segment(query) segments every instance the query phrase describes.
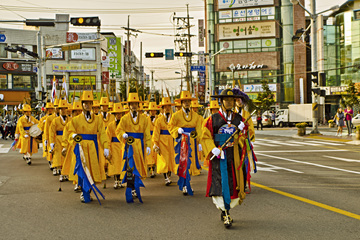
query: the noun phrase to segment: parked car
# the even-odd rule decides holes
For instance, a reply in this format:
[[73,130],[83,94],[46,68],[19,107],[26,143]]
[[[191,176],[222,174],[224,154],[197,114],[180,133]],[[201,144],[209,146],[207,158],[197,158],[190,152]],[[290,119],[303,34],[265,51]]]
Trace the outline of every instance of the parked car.
[[353,116],[352,123],[352,127],[355,128],[356,128],[356,126],[360,125],[360,114],[357,114],[354,118]]
[[263,115],[262,118],[262,122],[263,126],[272,126],[272,122],[271,117],[270,115]]

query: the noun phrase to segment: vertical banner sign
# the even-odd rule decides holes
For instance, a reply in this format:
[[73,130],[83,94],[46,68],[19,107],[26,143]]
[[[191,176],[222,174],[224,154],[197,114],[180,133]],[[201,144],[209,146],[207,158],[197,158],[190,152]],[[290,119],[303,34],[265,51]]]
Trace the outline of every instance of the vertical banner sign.
[[199,66],[205,66],[205,58],[204,51],[200,51],[199,50],[198,55]]
[[198,30],[199,34],[198,35],[199,47],[204,47],[204,39],[205,35],[204,24],[204,20],[202,19],[198,19]]
[[117,37],[107,37],[108,45],[108,51],[109,65],[108,69],[109,71],[109,75],[110,79],[121,78],[122,61],[121,60],[121,38]]

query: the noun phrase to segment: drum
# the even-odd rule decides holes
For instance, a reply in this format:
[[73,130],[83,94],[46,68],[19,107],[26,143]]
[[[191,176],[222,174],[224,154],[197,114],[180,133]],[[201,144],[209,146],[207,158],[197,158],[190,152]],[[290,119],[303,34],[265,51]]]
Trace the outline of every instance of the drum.
[[29,135],[34,138],[39,137],[41,135],[42,131],[38,128],[38,124],[34,124],[34,125],[30,127],[29,131]]

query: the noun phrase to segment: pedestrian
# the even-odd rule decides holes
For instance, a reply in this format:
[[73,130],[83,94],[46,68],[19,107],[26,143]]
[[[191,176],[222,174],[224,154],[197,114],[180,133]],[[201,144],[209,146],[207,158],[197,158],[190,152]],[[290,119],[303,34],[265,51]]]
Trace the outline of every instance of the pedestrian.
[[[248,142],[248,129],[249,125],[241,115],[234,113],[232,110],[235,104],[235,98],[240,97],[239,95],[233,93],[231,89],[226,89],[221,92],[221,95],[212,96],[220,99],[221,103],[221,107],[218,113],[211,115],[204,124],[202,129],[203,133],[202,138],[205,154],[211,160],[208,173],[208,179],[206,193],[206,197],[212,197],[213,202],[221,212],[221,219],[225,227],[228,228],[232,226],[233,221],[230,215],[230,209],[242,203],[245,198],[246,194],[244,190],[244,181],[242,164],[243,160],[245,165],[249,165],[250,159],[241,157],[239,153],[243,151],[246,156],[246,150],[249,146],[244,142]],[[221,146],[230,138],[230,140],[226,146],[222,149],[217,146]],[[229,138],[238,128],[240,132],[234,136],[236,137]],[[241,147],[241,143],[246,144]]]
[[30,105],[26,104],[24,104],[23,108],[24,116],[21,117],[18,122],[20,134],[20,142],[21,148],[19,153],[24,154],[23,158],[29,166],[31,163],[31,155],[38,152],[38,145],[34,138],[30,136],[29,131],[31,126],[38,123],[38,119],[37,121],[32,115],[31,117],[31,109]]
[[137,92],[129,92],[127,102],[129,105],[130,111],[122,117],[116,129],[115,133],[118,139],[121,141],[125,140],[126,142],[123,149],[124,157],[126,161],[124,169],[127,173],[126,181],[127,185],[126,194],[126,201],[129,203],[133,203],[133,198],[137,197],[141,203],[140,187],[144,187],[141,179],[147,178],[147,170],[145,154],[148,155],[151,153],[151,141],[150,128],[147,116],[140,112],[140,100]]
[[275,123],[276,116],[275,111],[272,111],[271,116],[272,126],[275,127],[276,127],[276,121]]
[[201,123],[202,119],[199,114],[190,109],[191,100],[194,100],[189,91],[182,91],[180,95],[181,109],[176,112],[171,119],[169,125],[169,131],[170,133],[177,143],[175,147],[176,163],[179,164],[178,173],[179,179],[178,183],[179,189],[183,191],[183,195],[193,195],[193,190],[190,184],[190,175],[199,175],[201,167],[197,156],[198,150],[202,152],[202,147],[199,142],[199,138],[201,135]]
[[337,124],[338,128],[337,132],[335,136],[342,136],[342,133],[344,124],[344,120],[345,116],[343,111],[341,107],[339,108],[338,109],[335,117],[337,120]]
[[165,181],[165,186],[169,186],[172,182],[170,178],[172,173],[177,174],[177,167],[175,161],[174,139],[170,134],[168,129],[168,125],[172,116],[171,106],[175,105],[171,103],[170,97],[163,97],[161,103],[158,105],[162,108],[162,112],[159,116],[155,122],[154,131],[152,136],[153,148],[157,155],[156,169],[158,174],[163,174]]
[[[149,115],[148,117],[147,115],[148,121],[148,123],[150,127],[150,135],[153,136],[154,126],[155,128],[155,123],[158,117],[157,112],[160,109],[156,106],[156,102],[150,101],[148,107],[147,111]],[[151,154],[146,156],[147,167],[149,171],[151,179],[152,177],[153,179],[156,175],[155,174],[155,170],[157,158],[157,153],[153,151],[152,150]],[[151,146],[153,146],[153,142],[152,140]]]
[[348,136],[350,136],[352,132],[351,126],[352,124],[353,111],[350,105],[347,105],[347,107],[344,111],[345,115],[346,124],[348,132]]
[[261,126],[261,130],[263,130],[262,117],[261,111],[259,109],[257,112],[257,119],[256,117],[257,121],[257,130],[259,130],[259,124]]

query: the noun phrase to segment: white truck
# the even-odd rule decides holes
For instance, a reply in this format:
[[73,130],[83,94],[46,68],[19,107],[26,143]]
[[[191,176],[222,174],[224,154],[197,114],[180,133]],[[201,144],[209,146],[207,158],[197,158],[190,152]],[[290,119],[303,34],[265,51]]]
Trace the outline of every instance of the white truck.
[[292,104],[288,106],[288,109],[279,109],[276,113],[276,118],[275,120],[276,126],[282,127],[287,126],[292,126],[296,124],[297,123],[304,122],[308,123],[309,127],[312,123],[313,115],[312,104]]

